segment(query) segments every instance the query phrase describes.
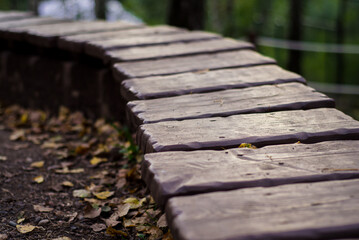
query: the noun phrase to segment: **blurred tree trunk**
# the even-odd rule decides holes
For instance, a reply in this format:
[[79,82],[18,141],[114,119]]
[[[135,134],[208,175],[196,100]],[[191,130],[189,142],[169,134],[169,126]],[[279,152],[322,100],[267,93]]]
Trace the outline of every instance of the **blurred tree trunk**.
[[38,15],[38,10],[39,0],[31,0],[30,3],[30,9],[29,7],[30,11],[31,11],[36,15]]
[[[301,29],[302,23],[303,1],[304,0],[290,0],[289,4],[289,35],[288,39],[294,41],[300,41],[302,38],[302,33]],[[294,50],[290,50],[289,53],[288,65],[288,69],[297,73],[301,73],[301,58],[302,56],[301,51]]]
[[205,0],[171,0],[170,2],[168,14],[168,24],[174,26],[186,28],[191,30],[200,29],[204,29],[205,6]]
[[97,19],[106,19],[106,4],[107,0],[95,0],[95,14]]
[[[338,4],[338,8],[336,24],[336,40],[337,44],[341,45],[344,44],[345,37],[344,22],[347,6],[347,0],[340,0]],[[343,73],[345,72],[344,55],[341,53],[336,54],[336,56],[337,61],[336,62],[336,81],[338,84],[343,83],[343,79],[344,79]]]
[[16,10],[18,6],[17,1],[18,0],[11,0],[10,3],[10,8],[15,10],[15,8]]

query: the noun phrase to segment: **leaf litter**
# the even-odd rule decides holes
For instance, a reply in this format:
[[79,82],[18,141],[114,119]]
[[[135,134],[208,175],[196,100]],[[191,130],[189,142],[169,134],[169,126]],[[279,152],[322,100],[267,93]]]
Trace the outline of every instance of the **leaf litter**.
[[[142,157],[137,146],[133,143],[131,134],[127,128],[116,122],[110,123],[103,119],[89,120],[80,112],[72,112],[65,107],[60,107],[57,116],[40,110],[28,110],[15,105],[0,111],[0,123],[8,130],[12,131],[9,137],[10,142],[6,144],[7,151],[27,151],[35,145],[41,150],[43,157],[39,158],[28,156],[23,159],[28,165],[19,170],[28,172],[32,174],[31,181],[42,184],[37,185],[40,192],[34,195],[38,202],[33,202],[33,213],[29,210],[23,213],[26,217],[21,217],[23,222],[16,224],[17,231],[21,234],[27,234],[28,239],[46,238],[51,239],[74,239],[83,238],[110,239],[173,239],[168,229],[164,213],[158,209],[152,197],[149,196],[141,179],[140,168]],[[38,219],[44,219],[39,222],[48,224],[37,227]],[[11,159],[6,155],[6,159],[1,155],[3,161]],[[9,189],[9,196],[15,196]],[[21,174],[11,174],[10,178]]]

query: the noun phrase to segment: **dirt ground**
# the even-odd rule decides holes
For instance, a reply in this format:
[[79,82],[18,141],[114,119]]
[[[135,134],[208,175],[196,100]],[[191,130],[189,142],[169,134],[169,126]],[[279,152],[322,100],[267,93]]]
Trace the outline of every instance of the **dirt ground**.
[[57,116],[51,116],[44,111],[24,109],[18,106],[13,106],[0,109],[0,240],[7,239],[59,239],[66,240],[73,239],[172,239],[165,220],[165,215],[158,208],[146,190],[145,185],[141,180],[139,168],[142,157],[133,143],[130,134],[118,123],[108,123],[102,119],[91,121],[87,119],[79,112],[71,113],[68,109],[61,107]]

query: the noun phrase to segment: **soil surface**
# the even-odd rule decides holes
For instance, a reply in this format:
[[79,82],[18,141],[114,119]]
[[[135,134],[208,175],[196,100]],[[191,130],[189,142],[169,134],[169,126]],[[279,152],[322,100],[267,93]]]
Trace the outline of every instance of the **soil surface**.
[[13,106],[0,109],[0,240],[7,239],[116,239],[172,239],[165,220],[165,216],[157,206],[146,190],[145,186],[141,179],[139,168],[142,157],[131,139],[131,134],[122,126],[118,123],[108,123],[102,119],[91,121],[87,119],[79,112],[71,113],[68,109],[61,107],[57,116],[51,116],[44,111],[24,109],[18,106]]

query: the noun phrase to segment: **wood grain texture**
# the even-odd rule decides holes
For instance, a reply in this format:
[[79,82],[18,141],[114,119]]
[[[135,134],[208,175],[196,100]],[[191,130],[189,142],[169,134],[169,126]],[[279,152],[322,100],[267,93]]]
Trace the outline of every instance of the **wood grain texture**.
[[0,22],[0,31],[4,31],[5,29],[9,30],[8,29],[19,27],[32,26],[37,26],[46,24],[57,23],[62,23],[68,21],[68,20],[52,18],[48,17],[40,17],[42,18],[36,17],[32,17],[30,18],[22,19],[18,20],[14,20],[5,22]]
[[312,182],[353,178],[359,178],[359,141],[332,141],[313,144],[294,144],[269,146],[258,149],[246,149],[240,148],[218,151],[169,152],[146,154],[142,166],[142,176],[157,204],[163,207],[168,199],[175,196],[187,195],[252,187],[265,187],[302,182]]
[[284,84],[259,86],[241,89],[235,89],[199,94],[192,94],[174,97],[148,100],[134,101],[128,103],[128,110],[129,122],[138,126],[144,123],[153,123],[165,121],[174,121],[214,117],[224,117],[238,114],[267,112],[289,110],[295,110],[328,107],[334,107],[334,100],[321,93],[315,91],[314,89],[300,83],[286,83]]
[[126,80],[122,82],[121,93],[127,101],[136,100],[152,99],[164,97],[169,97],[195,93],[211,92],[221,90],[249,87],[270,84],[277,84],[289,82],[298,82],[305,83],[306,81],[299,75],[285,70],[275,65],[263,65],[244,68],[227,69],[211,71],[194,72],[165,76],[160,76],[144,78],[137,78]]
[[103,40],[90,41],[85,44],[85,53],[89,55],[94,57],[106,59],[107,51],[112,51],[118,49],[133,47],[139,47],[160,45],[178,43],[186,43],[203,40],[220,39],[221,37],[216,34],[204,32],[195,31],[193,32],[178,32],[177,34],[153,35],[147,35],[137,36],[125,38],[118,38]]
[[192,55],[204,53],[215,53],[223,51],[237,50],[242,49],[249,49],[253,48],[253,45],[247,42],[233,40],[231,39],[218,39],[220,40],[201,41],[185,43],[176,43],[172,44],[155,46],[139,47],[135,47],[127,49],[123,49],[106,51],[106,56],[104,60],[106,62],[115,62],[132,61],[149,60],[165,58],[172,57],[176,57]]
[[204,70],[212,70],[229,68],[244,67],[267,64],[272,64],[276,61],[251,50],[240,50],[238,51],[224,52],[218,53],[206,54],[173,58],[169,59],[163,59],[142,61],[125,63],[119,63],[115,64],[113,69],[115,77],[120,81],[126,79],[133,78],[168,75],[189,72],[194,72]]
[[304,184],[296,184],[267,188],[256,188],[206,194],[187,197],[181,197],[170,199],[166,211],[169,224],[172,233],[177,240],[195,240],[204,239],[208,240],[257,239],[327,239],[359,237],[359,180],[346,180],[344,181],[334,181]]
[[80,21],[76,22],[71,22],[55,24],[38,26],[33,26],[19,27],[10,31],[13,33],[22,36],[22,34],[24,38],[27,42],[43,47],[52,47],[56,46],[56,39],[61,36],[76,35],[82,33],[91,33],[109,31],[121,29],[133,28],[141,26],[141,25],[118,21],[116,22],[94,21]]
[[61,49],[70,51],[75,52],[83,52],[85,44],[92,41],[106,40],[115,39],[125,39],[130,37],[147,35],[159,35],[174,34],[184,32],[186,32],[186,30],[170,26],[160,25],[161,26],[147,27],[146,26],[130,29],[125,29],[105,32],[95,33],[89,33],[67,36],[59,38],[58,43],[58,47]]
[[278,144],[293,143],[298,141],[305,142],[314,142],[345,139],[343,140],[350,140],[359,139],[359,122],[354,120],[350,117],[335,109],[327,108],[319,109],[284,111],[268,113],[260,113],[236,115],[224,118],[220,117],[189,120],[177,121],[170,121],[141,125],[137,133],[137,142],[144,153],[181,150],[217,149],[235,147],[239,146],[242,143],[249,143],[259,146]]

